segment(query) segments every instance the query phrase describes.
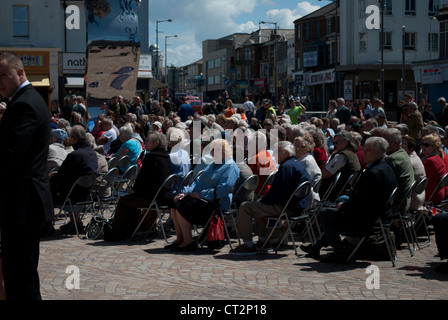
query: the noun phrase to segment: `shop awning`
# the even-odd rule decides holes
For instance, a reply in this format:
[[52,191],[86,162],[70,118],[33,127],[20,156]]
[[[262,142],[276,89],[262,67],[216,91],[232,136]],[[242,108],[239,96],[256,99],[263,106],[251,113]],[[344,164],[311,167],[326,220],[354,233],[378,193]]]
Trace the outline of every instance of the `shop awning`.
[[66,82],[65,87],[68,88],[80,88],[84,87],[84,77],[66,77]]
[[50,86],[50,82],[49,77],[48,75],[27,75],[27,77],[29,81],[33,86],[48,87]]

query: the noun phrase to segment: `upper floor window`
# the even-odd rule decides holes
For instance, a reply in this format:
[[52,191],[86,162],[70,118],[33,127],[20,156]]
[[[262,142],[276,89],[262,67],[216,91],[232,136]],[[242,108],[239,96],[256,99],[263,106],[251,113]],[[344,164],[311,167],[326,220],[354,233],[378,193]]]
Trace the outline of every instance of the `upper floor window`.
[[437,5],[436,0],[428,0],[428,16],[435,16],[437,11]]
[[29,37],[29,7],[27,6],[13,6],[13,36],[16,37]]
[[416,0],[405,0],[405,15],[415,15],[416,13]]

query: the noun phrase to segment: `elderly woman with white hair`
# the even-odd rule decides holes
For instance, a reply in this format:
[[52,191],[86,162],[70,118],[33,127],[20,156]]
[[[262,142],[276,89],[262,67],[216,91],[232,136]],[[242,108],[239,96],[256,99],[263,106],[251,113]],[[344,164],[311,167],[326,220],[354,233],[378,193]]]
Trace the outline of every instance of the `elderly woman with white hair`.
[[116,159],[120,159],[125,156],[129,156],[130,160],[128,166],[119,167],[120,171],[125,172],[131,165],[135,164],[142,150],[141,145],[137,140],[133,139],[134,131],[131,125],[123,125],[119,130],[120,133],[119,138],[122,143],[120,148],[115,155]]
[[205,225],[215,209],[216,201],[219,201],[221,209],[224,211],[229,209],[232,199],[232,189],[238,179],[240,172],[232,156],[232,150],[228,142],[222,139],[218,139],[211,142],[211,152],[214,162],[206,168],[199,178],[196,179],[191,186],[184,187],[182,191],[173,199],[176,206],[172,213],[172,217],[175,228],[177,239],[170,245],[165,248],[178,252],[190,252],[196,250],[196,244],[192,237],[192,225],[205,226]]

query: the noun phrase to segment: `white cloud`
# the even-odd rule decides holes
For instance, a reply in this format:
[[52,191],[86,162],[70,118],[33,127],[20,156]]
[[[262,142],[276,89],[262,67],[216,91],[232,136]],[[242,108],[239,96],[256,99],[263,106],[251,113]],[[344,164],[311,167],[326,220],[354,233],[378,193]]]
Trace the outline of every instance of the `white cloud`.
[[[276,4],[272,0],[181,0],[148,0],[150,8],[150,43],[155,43],[155,20],[174,19],[173,23],[164,23],[159,25],[159,30],[167,34],[179,34],[177,40],[169,39],[170,46],[168,50],[168,64],[179,66],[190,64],[202,58],[202,41],[209,39],[217,39],[237,32],[248,33],[258,30],[258,17],[249,16],[262,6],[272,6]],[[299,2],[295,9],[275,9],[267,11],[266,16],[267,21],[279,21],[279,28],[293,28],[293,21],[319,8],[319,6],[314,6],[307,2]],[[163,51],[164,38],[162,32],[159,36],[159,45]],[[250,17],[245,21],[240,21],[245,15]]]
[[320,8],[319,6],[313,5],[309,2],[305,1],[306,2],[299,2],[296,8],[292,10],[290,9],[273,9],[268,11],[266,15],[269,20],[278,22],[280,28],[294,28],[294,21]]

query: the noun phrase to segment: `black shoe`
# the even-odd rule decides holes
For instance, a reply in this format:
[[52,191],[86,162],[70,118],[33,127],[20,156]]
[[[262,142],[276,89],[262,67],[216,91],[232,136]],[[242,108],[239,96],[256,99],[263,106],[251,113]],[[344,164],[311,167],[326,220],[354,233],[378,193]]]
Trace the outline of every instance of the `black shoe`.
[[171,248],[171,251],[176,252],[193,252],[197,250],[197,247],[195,242],[192,242],[192,243],[184,247],[181,247],[178,245]]
[[172,243],[170,244],[165,246],[164,249],[171,250],[174,248],[179,246],[179,243]]
[[306,257],[310,257],[315,259],[319,259],[320,255],[320,247],[311,244],[306,246],[304,245],[300,245],[300,249],[305,252],[307,253]]
[[320,261],[324,263],[333,263],[344,264],[349,262],[347,261],[350,254],[350,251],[348,250],[344,247],[345,248],[340,248],[335,250],[332,254],[321,259]]

